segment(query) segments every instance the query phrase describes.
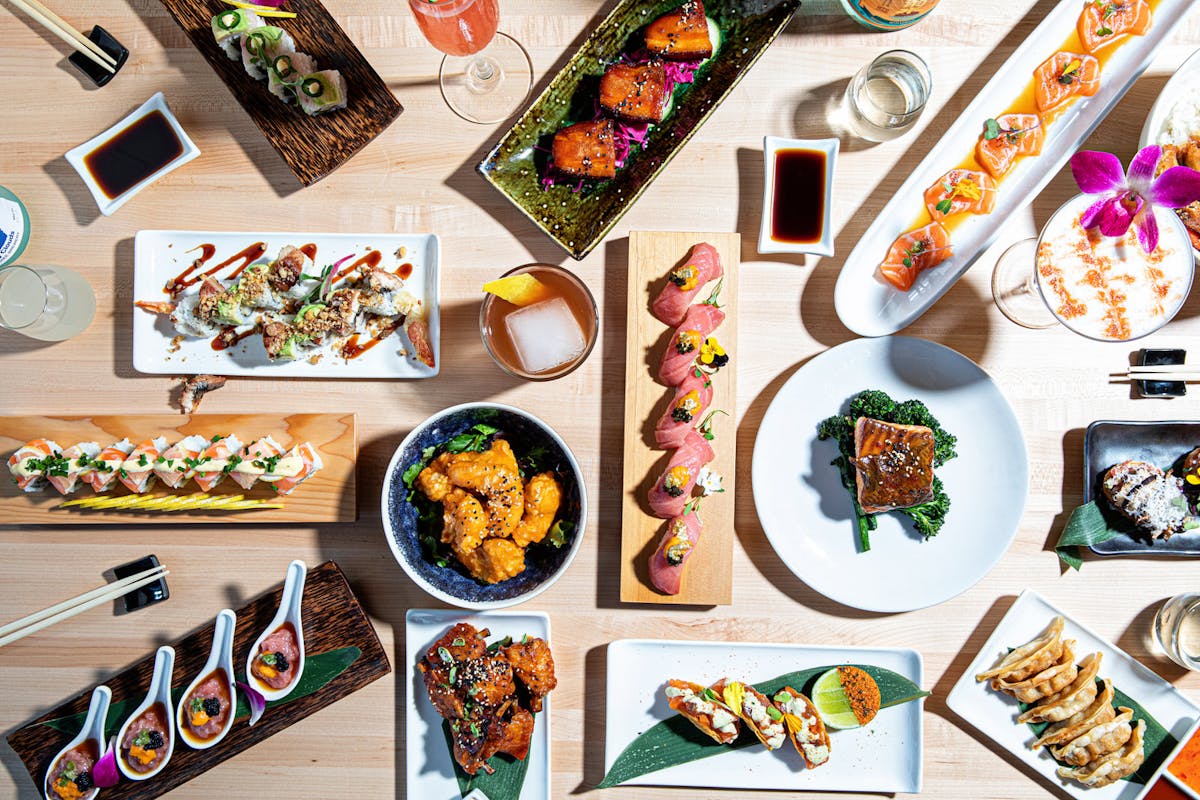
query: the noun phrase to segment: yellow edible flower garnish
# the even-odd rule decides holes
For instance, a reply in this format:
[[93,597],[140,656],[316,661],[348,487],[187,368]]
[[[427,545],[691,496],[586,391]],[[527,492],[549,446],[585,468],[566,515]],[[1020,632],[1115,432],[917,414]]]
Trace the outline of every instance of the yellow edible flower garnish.
[[715,338],[710,337],[702,344],[700,358],[701,362],[707,365],[711,365],[718,357],[727,355],[724,349]]
[[977,183],[969,178],[961,178],[954,186],[949,195],[951,199],[957,197],[962,197],[973,200],[981,199],[981,190]]
[[803,722],[799,718],[792,714],[784,714],[784,721],[789,731],[794,733],[800,731],[805,727]]
[[1064,76],[1070,75],[1078,71],[1081,66],[1081,61],[1078,59],[1073,59],[1064,70],[1062,74]]
[[732,709],[739,713],[742,708],[745,696],[745,687],[739,682],[732,682],[726,684],[723,690],[723,694],[726,704]]
[[1200,485],[1200,476],[1194,473],[1190,473],[1185,475],[1185,479],[1188,484],[1193,485]]

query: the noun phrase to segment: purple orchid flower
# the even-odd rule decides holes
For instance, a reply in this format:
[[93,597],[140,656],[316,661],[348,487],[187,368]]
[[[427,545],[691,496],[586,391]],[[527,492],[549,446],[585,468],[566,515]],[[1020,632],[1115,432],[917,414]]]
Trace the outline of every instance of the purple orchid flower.
[[1132,160],[1127,173],[1116,156],[1108,152],[1079,151],[1069,161],[1077,185],[1086,194],[1106,194],[1083,213],[1080,221],[1085,229],[1098,228],[1104,236],[1124,237],[1132,224],[1136,229],[1138,240],[1147,253],[1155,251],[1158,243],[1159,233],[1153,207],[1180,208],[1200,200],[1200,172],[1181,166],[1172,167],[1155,178],[1154,173],[1161,154],[1160,146],[1152,145],[1141,149]]

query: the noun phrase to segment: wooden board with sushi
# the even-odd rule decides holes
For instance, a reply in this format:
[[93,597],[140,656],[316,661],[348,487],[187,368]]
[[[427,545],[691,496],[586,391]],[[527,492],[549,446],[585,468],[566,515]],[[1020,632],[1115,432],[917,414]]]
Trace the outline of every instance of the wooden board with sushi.
[[[286,19],[259,19],[251,12],[234,8],[218,0],[160,0],[304,187],[316,182],[331,173],[386,129],[404,109],[347,34],[319,1],[307,0],[287,8],[297,16]],[[260,37],[241,36],[248,24],[259,29]],[[279,56],[289,57],[278,65],[282,72],[271,70]],[[253,42],[258,42],[263,53],[255,55]],[[247,53],[243,40],[252,48]]]
[[[162,771],[143,781],[124,780],[101,791],[108,800],[148,800],[165,794],[253,746],[392,672],[389,659],[374,629],[336,562],[328,561],[307,572],[302,603],[306,667],[293,692],[282,701],[269,703],[260,720],[250,727],[241,690],[233,724],[225,738],[208,750],[177,745]],[[41,786],[52,759],[79,731],[93,691],[91,687],[8,735],[7,741],[22,761],[35,785]],[[112,691],[112,704],[108,710],[106,732],[113,735],[144,698],[155,667],[156,654],[152,654],[102,683]],[[284,588],[282,583],[237,610],[233,647],[235,663],[244,664],[247,652],[276,615]],[[182,697],[189,681],[202,670],[209,655],[216,624],[211,619],[194,632],[171,643],[176,655],[172,676],[173,697]]]
[[732,602],[732,554],[736,476],[736,376],[732,368],[721,369],[737,358],[737,325],[740,237],[734,233],[632,232],[630,236],[626,348],[624,465],[620,596],[622,601],[695,605],[725,605]]
[[[10,479],[0,484],[0,519],[6,524],[84,524],[151,523],[181,519],[190,522],[281,523],[347,522],[357,518],[355,465],[358,452],[355,414],[294,414],[284,417],[259,414],[201,414],[191,415],[0,416],[0,446]],[[200,494],[237,504],[227,508],[192,508],[171,512],[171,500]],[[140,496],[161,498],[148,510],[127,510],[119,506]],[[93,498],[105,501],[95,508],[88,508]],[[220,464],[221,470],[205,470],[209,464]]]

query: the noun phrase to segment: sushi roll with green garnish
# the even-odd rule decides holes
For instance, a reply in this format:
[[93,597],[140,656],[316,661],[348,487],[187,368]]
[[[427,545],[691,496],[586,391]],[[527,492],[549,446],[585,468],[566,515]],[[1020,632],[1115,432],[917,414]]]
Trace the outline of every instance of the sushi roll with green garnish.
[[270,92],[285,102],[289,102],[296,94],[297,86],[304,75],[314,72],[317,66],[315,60],[310,56],[301,52],[283,52],[276,55],[268,66],[268,87]]
[[216,42],[230,59],[237,60],[241,54],[240,46],[243,36],[249,31],[263,26],[263,20],[252,11],[241,9],[230,9],[217,14],[212,18],[211,25],[212,31]]
[[262,25],[249,31],[241,38],[241,55],[243,66],[248,74],[259,80],[267,78],[269,65],[278,53],[294,51],[294,41],[283,29],[270,25]]
[[302,110],[309,115],[319,115],[346,107],[347,103],[345,82],[338,70],[324,70],[305,75],[299,85],[296,94],[297,100]]

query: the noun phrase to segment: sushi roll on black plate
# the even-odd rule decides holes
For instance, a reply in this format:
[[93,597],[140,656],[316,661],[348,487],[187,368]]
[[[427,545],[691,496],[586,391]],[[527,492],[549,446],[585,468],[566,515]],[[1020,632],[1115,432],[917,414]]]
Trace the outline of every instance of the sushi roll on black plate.
[[346,107],[347,103],[345,82],[338,70],[324,70],[305,75],[299,85],[296,94],[298,103],[303,111],[310,115],[322,114]]
[[272,60],[268,68],[268,88],[271,93],[287,103],[296,95],[297,87],[303,76],[315,72],[317,66],[315,60],[307,54],[302,52],[279,52]]
[[235,8],[220,12],[211,19],[211,27],[216,42],[230,59],[237,60],[241,55],[241,42],[246,33],[251,30],[263,27],[263,20],[253,11]]

